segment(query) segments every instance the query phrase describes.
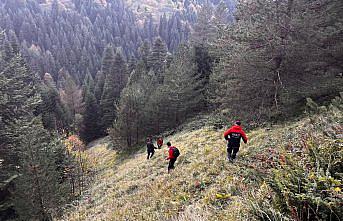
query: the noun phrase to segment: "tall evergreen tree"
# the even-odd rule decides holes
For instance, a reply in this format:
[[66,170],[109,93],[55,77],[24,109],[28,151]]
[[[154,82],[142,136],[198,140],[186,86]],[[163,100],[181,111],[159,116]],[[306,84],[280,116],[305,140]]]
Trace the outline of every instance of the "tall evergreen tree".
[[89,71],[88,70],[85,76],[85,78],[82,85],[82,96],[85,97],[86,92],[88,89],[94,93],[95,89],[95,83],[93,78]]
[[148,60],[150,52],[150,46],[148,42],[147,41],[143,41],[145,42],[140,46],[139,51],[141,59],[146,68],[148,68]]
[[101,98],[103,91],[103,89],[105,81],[105,75],[103,71],[98,71],[96,75],[95,82],[95,87],[94,92],[97,102],[100,103]]
[[86,85],[86,90],[84,100],[84,111],[82,125],[80,131],[80,135],[83,140],[87,143],[94,140],[102,135],[102,132],[99,124],[101,120],[100,115],[100,109],[95,97],[91,89],[90,83]]
[[59,169],[60,165],[57,164],[59,159],[59,153],[64,153],[64,148],[61,142],[52,142],[46,130],[44,129],[40,119],[30,116],[19,123],[27,126],[20,128],[19,145],[19,171],[20,175],[16,181],[16,193],[14,199],[16,210],[21,220],[52,220],[51,211],[56,208],[63,206],[68,199],[68,193],[66,184],[61,182],[63,174]]
[[[43,127],[41,119],[34,115],[39,113],[39,107],[41,103],[38,84],[39,84],[34,74],[30,71],[25,62],[19,53],[12,50],[4,50],[4,44],[3,37],[0,36],[0,86],[1,107],[0,110],[0,140],[1,182],[10,180],[10,182],[14,183],[15,189],[7,193],[1,201],[1,218],[7,219],[11,218],[15,218],[19,220],[45,220],[49,219],[51,212],[61,205],[60,203],[66,199],[62,186],[61,178],[62,174],[61,170],[58,170],[55,162],[65,158],[61,145],[56,146],[51,141],[47,132]],[[58,158],[55,153],[62,153]]]
[[[125,86],[127,77],[127,69],[125,61],[120,53],[116,53],[112,64],[109,56],[108,57],[106,52],[105,54],[104,61],[106,69],[102,69],[106,75],[106,79],[105,82],[102,96],[101,101],[101,105],[102,119],[103,129],[107,129],[112,125],[116,115],[116,104],[119,100],[120,94],[122,90]],[[112,55],[109,48],[108,55]],[[107,64],[107,60],[109,61]]]
[[45,74],[44,78],[44,82],[41,84],[40,91],[42,102],[39,109],[39,113],[41,114],[43,123],[45,129],[52,131],[61,131],[67,128],[71,122],[70,116],[67,111],[61,100],[60,96],[57,90],[56,85],[52,78],[50,74]]
[[150,105],[147,105],[154,109],[150,110],[152,117],[152,121],[154,123],[158,133],[167,128],[170,128],[178,125],[189,117],[193,116],[203,109],[204,105],[203,83],[203,79],[199,78],[195,61],[192,59],[194,56],[189,48],[184,46],[179,48],[179,49],[165,75],[164,84],[159,87],[153,95],[149,98]]
[[240,1],[236,15],[237,22],[220,32],[221,38],[215,43],[224,53],[220,55],[221,60],[217,65],[215,73],[211,79],[215,103],[236,117],[243,117],[258,121],[274,117],[292,115],[301,111],[302,100],[308,97],[319,97],[337,93],[342,86],[342,81],[336,77],[342,70],[342,66],[338,64],[336,59],[341,56],[341,43],[337,40],[342,34],[341,18],[337,16],[338,11],[342,12],[342,1],[324,1],[318,4],[313,2],[288,0],[282,1],[265,1]]
[[60,94],[62,102],[65,104],[68,110],[71,117],[73,123],[72,128],[73,126],[74,131],[78,131],[78,130],[80,126],[80,122],[81,114],[83,110],[83,104],[82,89],[75,83],[73,78],[71,77],[69,73],[66,73],[66,79],[64,87],[60,89]]
[[162,38],[157,38],[155,41],[151,51],[151,53],[148,58],[148,65],[154,72],[158,77],[160,83],[164,82],[163,81],[163,74],[165,70],[166,63],[167,49],[165,43],[160,39]]

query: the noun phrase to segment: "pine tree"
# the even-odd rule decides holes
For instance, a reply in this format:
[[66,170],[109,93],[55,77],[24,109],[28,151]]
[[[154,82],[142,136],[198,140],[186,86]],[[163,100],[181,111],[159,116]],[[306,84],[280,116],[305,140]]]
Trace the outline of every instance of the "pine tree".
[[161,84],[163,81],[163,76],[165,69],[166,63],[167,49],[165,43],[159,38],[158,37],[155,41],[151,51],[151,53],[148,58],[148,67],[152,69],[157,76]]
[[[41,102],[39,92],[38,82],[35,76],[28,68],[25,62],[19,53],[11,50],[4,50],[4,41],[0,42],[0,58],[1,62],[0,77],[0,95],[1,99],[0,120],[1,127],[0,132],[1,156],[1,181],[6,180],[10,180],[15,183],[15,191],[9,192],[10,196],[6,196],[1,201],[1,210],[3,214],[14,209],[14,218],[21,220],[37,219],[41,220],[50,218],[50,213],[66,199],[62,186],[61,179],[62,173],[56,167],[55,162],[65,157],[61,156],[57,157],[55,153],[63,153],[63,147],[50,142],[50,138],[47,132],[43,127],[41,119],[35,116],[38,112]],[[14,207],[7,207],[13,203]]]
[[145,42],[140,46],[139,51],[141,59],[147,70],[148,66],[148,60],[150,53],[150,46],[148,42],[147,41],[143,41]]
[[82,85],[82,96],[85,97],[86,92],[88,89],[88,87],[90,91],[94,93],[95,87],[95,83],[93,78],[89,71],[87,71],[87,75],[86,73],[85,78]]
[[120,137],[124,139],[127,146],[130,147],[133,145],[134,141],[138,142],[139,136],[139,122],[140,108],[142,108],[141,103],[143,97],[142,93],[142,89],[138,87],[134,84],[129,86],[129,85],[122,91],[117,111],[117,119],[114,125],[114,131],[112,128],[112,136],[117,142]]
[[114,120],[116,116],[116,104],[119,100],[120,94],[122,90],[125,86],[127,77],[127,68],[125,62],[120,54],[116,53],[113,63],[106,75],[106,79],[105,81],[104,88],[101,100],[101,111],[103,116],[102,121],[103,129],[107,129],[112,125]]
[[167,109],[158,111],[163,114],[162,118],[156,120],[162,121],[166,119],[168,122],[164,124],[169,127],[178,125],[186,119],[196,114],[204,108],[203,79],[198,77],[196,63],[192,58],[194,56],[189,48],[184,46],[180,47],[171,64],[169,69],[166,72],[164,84],[157,93],[163,95],[154,100],[158,100],[159,108],[160,109],[167,107]]
[[[37,91],[37,86],[35,85],[36,79],[34,75],[29,70],[20,54],[13,54],[11,55],[6,55],[5,57],[13,56],[9,61],[4,63],[5,64],[0,71],[0,78],[1,82],[0,97],[2,97],[1,102],[1,110],[0,119],[3,126],[0,133],[1,139],[1,151],[5,151],[2,156],[8,156],[9,162],[5,161],[2,163],[9,166],[9,171],[15,171],[16,154],[14,137],[17,137],[17,126],[16,121],[22,118],[31,112],[35,111],[40,100]],[[1,54],[4,54],[3,50]]]
[[[4,34],[0,32],[0,106],[0,168],[0,183],[14,183],[18,176],[18,171],[17,171],[19,156],[18,142],[19,130],[23,125],[19,125],[17,121],[24,118],[28,114],[32,113],[36,108],[39,101],[39,98],[37,94],[37,88],[34,84],[36,80],[33,74],[29,70],[20,54],[11,47]],[[0,210],[2,214],[5,214],[5,218],[15,218],[15,211],[13,207],[13,192],[2,190],[2,193],[6,193],[0,203]]]
[[[17,212],[21,219],[26,220],[51,220],[51,211],[62,206],[68,198],[67,186],[61,182],[63,173],[57,168],[62,165],[57,165],[58,159],[58,154],[63,151],[63,146],[59,141],[52,142],[46,130],[44,129],[40,119],[32,116],[28,116],[25,120],[20,122],[21,125],[27,125],[21,128],[19,139],[19,171],[20,175],[16,181],[16,194],[14,199]],[[28,119],[32,117],[32,121]]]
[[198,14],[197,22],[195,23],[193,32],[191,38],[192,43],[200,45],[204,47],[208,47],[215,39],[216,35],[216,29],[214,24],[214,20],[216,15],[214,14],[215,12],[213,7],[211,4],[207,3],[207,4],[203,6]]
[[215,103],[227,112],[234,116],[259,121],[276,117],[291,115],[301,111],[302,101],[307,97],[320,97],[325,94],[338,93],[343,83],[335,77],[343,70],[342,66],[337,63],[336,56],[340,57],[342,45],[338,39],[342,34],[341,20],[337,13],[343,9],[341,1],[330,1],[316,2],[286,0],[288,1],[240,1],[236,14],[237,22],[220,31],[221,38],[215,44],[222,52],[220,56],[221,60],[216,66],[216,70],[211,79],[213,89],[212,94],[216,94]]
[[90,83],[86,85],[86,90],[84,100],[84,108],[85,108],[83,116],[83,120],[81,128],[80,133],[81,138],[87,143],[94,140],[102,135],[102,131],[101,131],[99,123],[101,119],[99,113],[100,115],[100,109],[95,97],[91,89]]
[[44,81],[40,87],[40,91],[42,102],[39,109],[39,114],[41,114],[42,119],[44,128],[50,130],[51,132],[56,130],[61,132],[63,129],[67,129],[70,125],[72,120],[68,114],[66,109],[62,102],[55,83],[52,78],[51,74],[46,73],[44,77]]
[[103,91],[103,89],[105,81],[105,76],[104,72],[100,71],[98,73],[97,71],[95,82],[95,87],[94,92],[97,102],[100,103],[101,98]]
[[62,102],[65,104],[71,116],[71,117],[73,124],[72,126],[75,132],[80,128],[80,122],[81,114],[83,110],[83,104],[82,89],[75,83],[73,78],[71,77],[69,73],[66,73],[66,79],[64,87],[60,89],[60,94]]

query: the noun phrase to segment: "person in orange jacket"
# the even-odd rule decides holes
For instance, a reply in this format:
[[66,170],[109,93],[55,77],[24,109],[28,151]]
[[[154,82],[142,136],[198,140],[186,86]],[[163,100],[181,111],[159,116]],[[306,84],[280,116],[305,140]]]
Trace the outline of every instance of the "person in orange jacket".
[[235,125],[233,126],[224,133],[224,137],[228,142],[227,147],[228,159],[231,163],[235,159],[240,147],[241,138],[245,144],[246,142],[247,144],[248,139],[246,135],[241,126],[241,123],[238,119],[235,123]]

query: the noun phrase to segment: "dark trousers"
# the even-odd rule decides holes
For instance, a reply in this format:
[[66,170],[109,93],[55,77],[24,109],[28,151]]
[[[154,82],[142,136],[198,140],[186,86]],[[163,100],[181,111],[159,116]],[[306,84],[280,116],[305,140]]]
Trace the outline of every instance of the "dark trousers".
[[153,156],[155,152],[154,149],[147,149],[147,159],[153,158],[151,157]]
[[169,172],[169,171],[175,168],[174,165],[176,161],[176,159],[170,159],[168,167],[168,174]]
[[228,146],[227,148],[228,158],[231,159],[235,159],[236,157],[237,152],[238,154],[239,148],[240,147],[232,147]]

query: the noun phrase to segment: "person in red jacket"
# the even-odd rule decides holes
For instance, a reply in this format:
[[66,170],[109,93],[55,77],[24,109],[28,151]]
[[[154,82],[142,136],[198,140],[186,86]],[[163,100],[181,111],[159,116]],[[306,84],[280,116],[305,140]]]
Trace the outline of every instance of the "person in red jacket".
[[224,139],[228,141],[227,150],[228,155],[228,159],[231,163],[236,157],[237,152],[238,153],[240,145],[241,139],[245,142],[243,143],[247,143],[248,139],[246,135],[241,126],[241,123],[238,119],[235,123],[235,125],[233,126],[224,133]]
[[162,137],[159,137],[157,140],[157,147],[160,149],[163,145],[163,141]]
[[168,160],[169,160],[168,171],[169,174],[170,170],[174,169],[175,168],[174,165],[175,161],[176,163],[177,158],[179,155],[180,154],[178,149],[176,147],[172,146],[170,142],[167,142],[167,145],[169,149],[168,154],[169,152],[169,156],[165,159]]

